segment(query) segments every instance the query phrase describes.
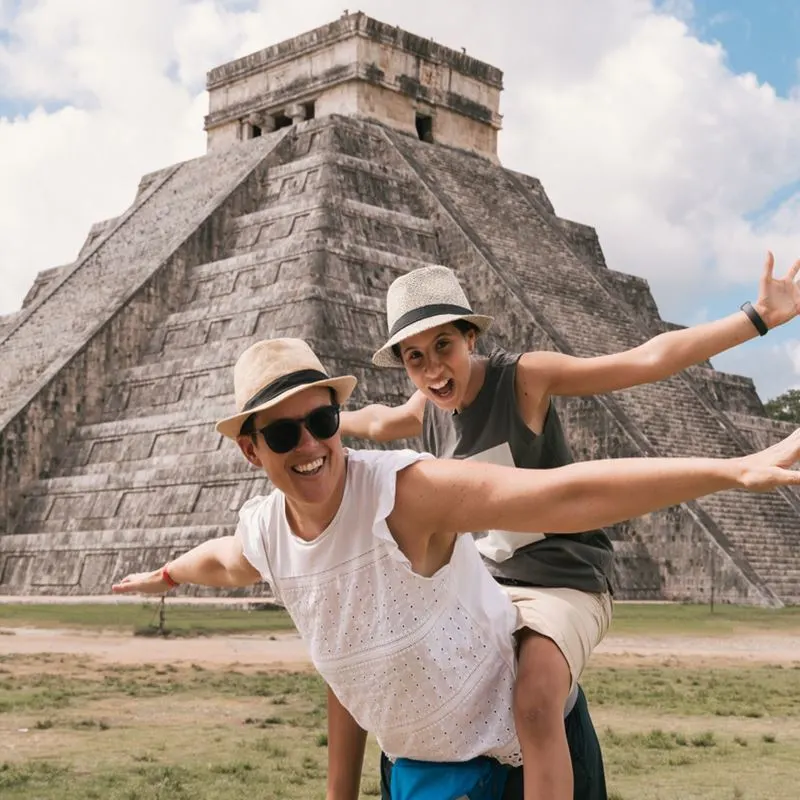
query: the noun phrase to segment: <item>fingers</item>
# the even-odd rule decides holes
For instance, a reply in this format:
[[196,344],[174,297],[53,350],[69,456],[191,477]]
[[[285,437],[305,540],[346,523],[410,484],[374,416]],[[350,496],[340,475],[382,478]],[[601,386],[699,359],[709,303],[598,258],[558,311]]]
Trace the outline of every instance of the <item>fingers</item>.
[[787,275],[789,282],[794,282],[797,276],[800,271],[800,258],[794,262]]
[[773,279],[774,265],[774,256],[772,252],[768,249],[764,264],[763,273],[763,279],[767,281]]
[[146,582],[142,580],[140,576],[133,574],[125,577],[118,583],[112,585],[112,593],[131,593],[147,591]]
[[788,469],[781,470],[779,485],[786,486],[800,486],[800,471]]

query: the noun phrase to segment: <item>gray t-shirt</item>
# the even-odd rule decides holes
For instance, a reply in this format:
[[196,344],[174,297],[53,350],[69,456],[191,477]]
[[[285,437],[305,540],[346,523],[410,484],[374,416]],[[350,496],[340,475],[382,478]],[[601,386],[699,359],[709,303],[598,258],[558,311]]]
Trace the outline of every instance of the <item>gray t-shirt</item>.
[[[521,355],[497,349],[488,357],[483,385],[472,404],[458,414],[440,410],[430,400],[426,403],[423,421],[423,447],[438,457],[486,460],[503,463],[503,452],[510,453],[509,458],[517,468],[546,469],[569,464],[574,460],[567,444],[557,413],[551,402],[541,435],[533,434],[520,415],[515,394],[516,367]],[[610,591],[613,562],[613,547],[606,533],[600,529],[578,534],[543,536],[515,551],[507,560],[495,561],[484,556],[484,562],[495,579],[502,583],[533,586],[572,588],[595,593]]]

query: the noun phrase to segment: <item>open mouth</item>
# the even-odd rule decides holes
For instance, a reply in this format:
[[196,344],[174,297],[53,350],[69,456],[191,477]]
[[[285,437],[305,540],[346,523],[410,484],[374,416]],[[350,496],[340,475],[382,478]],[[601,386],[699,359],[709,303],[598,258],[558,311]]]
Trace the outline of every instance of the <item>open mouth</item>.
[[454,382],[452,378],[448,378],[448,379],[440,381],[434,384],[430,384],[428,388],[433,395],[440,399],[448,399],[453,395],[455,386]]
[[323,467],[326,459],[326,457],[320,457],[312,461],[304,464],[300,464],[292,466],[291,469],[295,473],[305,477],[317,475]]

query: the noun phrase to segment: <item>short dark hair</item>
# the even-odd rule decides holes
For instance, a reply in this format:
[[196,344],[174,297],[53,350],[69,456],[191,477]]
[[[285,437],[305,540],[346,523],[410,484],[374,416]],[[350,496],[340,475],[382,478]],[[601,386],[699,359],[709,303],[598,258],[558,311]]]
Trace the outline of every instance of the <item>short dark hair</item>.
[[240,428],[239,435],[242,436],[248,436],[255,442],[256,437],[255,422],[256,414],[251,414],[245,419]]
[[[450,323],[463,335],[466,336],[470,331],[474,332],[477,337],[480,333],[480,329],[473,323],[467,320],[458,318],[454,320]],[[401,359],[401,353],[400,344],[393,344],[391,350],[397,359]]]

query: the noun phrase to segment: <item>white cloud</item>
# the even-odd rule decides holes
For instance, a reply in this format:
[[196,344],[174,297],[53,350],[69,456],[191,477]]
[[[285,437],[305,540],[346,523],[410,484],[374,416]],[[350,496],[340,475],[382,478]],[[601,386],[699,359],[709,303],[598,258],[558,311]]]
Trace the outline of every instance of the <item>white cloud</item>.
[[800,339],[787,342],[785,346],[797,377],[794,384],[790,388],[800,389]]
[[800,388],[800,338],[774,343],[766,342],[752,342],[712,359],[714,367],[725,372],[749,376],[753,379],[762,401],[771,399],[791,388]]
[[[704,43],[693,35],[694,9],[690,0],[655,3],[645,0],[544,0],[537,2],[462,0],[456,16],[447,0],[409,0],[401,6],[387,0],[361,0],[361,10],[500,66],[505,72],[501,156],[505,164],[540,177],[560,214],[597,226],[610,266],[648,277],[663,313],[679,322],[725,313],[714,302],[715,295],[742,283],[743,298],[753,294],[764,251],[771,246],[783,266],[800,254],[800,194],[770,209],[771,198],[780,187],[800,179],[800,97],[781,98],[751,75],[731,74],[721,45]],[[344,6],[327,0],[288,4],[265,0],[69,0],[31,0],[20,5],[0,0],[0,23],[12,37],[0,36],[0,95],[34,110],[0,125],[0,314],[17,308],[37,270],[72,260],[92,222],[120,213],[130,203],[140,174],[204,152],[205,72],[213,66],[338,18]],[[776,355],[786,382],[800,367],[786,347]]]

